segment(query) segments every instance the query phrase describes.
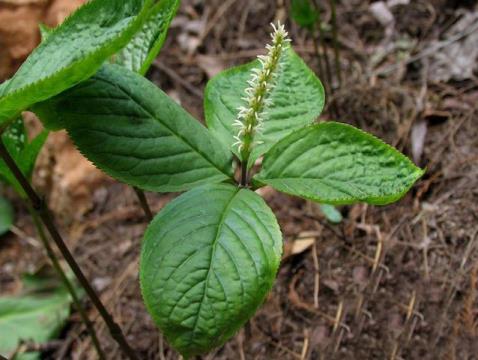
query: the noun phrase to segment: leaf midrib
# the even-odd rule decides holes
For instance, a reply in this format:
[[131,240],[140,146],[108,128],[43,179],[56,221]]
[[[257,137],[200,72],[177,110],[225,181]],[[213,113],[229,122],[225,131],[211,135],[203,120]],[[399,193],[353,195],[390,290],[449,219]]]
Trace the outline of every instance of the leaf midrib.
[[215,255],[216,249],[220,236],[222,228],[225,223],[225,220],[234,200],[241,190],[237,187],[234,194],[233,194],[225,207],[218,224],[218,226],[213,243],[211,247],[211,251],[209,263],[209,266],[204,284],[204,289],[203,294],[196,317],[194,325],[192,329],[191,336],[191,341],[195,334],[203,305],[205,300],[207,296],[207,291],[210,275],[212,271],[212,261]]
[[[122,87],[120,84],[114,83],[104,78],[97,79],[106,83],[111,86],[116,87],[128,97],[141,108],[144,112],[163,126],[172,134],[182,141],[192,149],[196,151],[200,156],[220,172],[228,178],[232,177],[226,172],[221,169],[215,164],[202,152],[190,143],[187,139],[183,137],[178,133],[172,130],[172,129],[159,119],[136,98]],[[191,119],[195,121],[195,119],[191,117]],[[157,89],[154,90],[158,91]]]

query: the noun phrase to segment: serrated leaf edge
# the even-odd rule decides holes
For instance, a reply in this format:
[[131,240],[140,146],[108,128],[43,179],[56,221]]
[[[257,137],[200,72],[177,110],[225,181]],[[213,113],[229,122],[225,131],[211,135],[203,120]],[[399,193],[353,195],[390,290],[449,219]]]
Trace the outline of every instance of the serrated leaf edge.
[[[54,73],[38,81],[10,92],[8,92],[8,84],[2,92],[7,94],[0,98],[0,106],[5,106],[2,104],[33,89],[42,87],[52,79],[60,77],[60,78],[68,71],[78,66],[81,66],[96,56],[98,56],[109,47],[111,43],[107,43],[102,46],[98,46],[94,48],[95,50],[91,51],[88,56],[83,58],[78,61],[59,69]],[[113,41],[121,42],[125,40],[124,38],[131,32],[135,33],[147,17],[147,14],[150,9],[149,8],[153,0],[146,0],[141,11],[134,18],[128,26],[123,31],[118,34],[117,38]],[[39,102],[47,100],[55,96],[68,89],[66,88],[47,97],[40,97],[36,102],[26,106],[27,108]],[[101,63],[94,69],[87,72],[88,76],[85,76],[83,80],[78,81],[70,86],[70,88],[83,81],[94,74],[101,65]],[[0,130],[8,126],[13,120],[3,119],[0,118]],[[62,26],[57,26],[50,34],[43,44],[47,44],[49,40]],[[94,2],[87,2],[76,11],[87,11],[83,9],[93,6]],[[66,18],[62,25],[67,26],[72,20],[74,13]],[[11,118],[15,118],[20,112],[25,110],[24,108],[18,110]],[[11,78],[6,81],[10,82]]]
[[[263,166],[266,163],[267,157],[272,155],[272,153],[276,151],[276,147],[287,141],[288,137],[293,135],[306,129],[316,127],[316,128],[330,125],[337,125],[349,127],[371,138],[372,141],[377,142],[385,146],[386,149],[402,159],[412,168],[414,169],[413,180],[410,185],[401,192],[396,194],[384,197],[369,197],[351,200],[346,197],[338,197],[331,200],[328,200],[310,196],[303,194],[298,195],[282,190],[277,190],[292,196],[298,196],[311,201],[332,205],[349,205],[364,202],[376,205],[386,205],[396,201],[403,197],[410,189],[418,179],[424,175],[425,170],[418,167],[405,155],[392,146],[388,144],[376,136],[353,126],[343,123],[332,121],[327,121],[317,124],[313,124],[296,130],[275,144],[264,156]],[[274,186],[270,184],[271,181],[284,180],[280,178],[265,178],[261,177],[261,172],[253,176],[253,185],[258,188],[267,185]]]

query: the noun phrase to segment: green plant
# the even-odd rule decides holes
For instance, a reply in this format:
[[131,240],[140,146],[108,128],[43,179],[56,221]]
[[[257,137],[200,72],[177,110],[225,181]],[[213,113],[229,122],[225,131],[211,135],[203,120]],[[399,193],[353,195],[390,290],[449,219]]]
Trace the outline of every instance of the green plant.
[[[36,158],[49,132],[45,130],[30,143],[20,114],[25,109],[34,107],[35,103],[49,98],[88,78],[109,59],[135,71],[144,74],[163,44],[169,24],[175,13],[179,4],[179,0],[131,0],[120,2],[109,0],[92,0],[82,7],[55,30],[40,25],[42,42],[12,78],[0,86],[0,179],[13,186],[20,196],[31,201],[30,210],[40,238],[52,263],[70,294],[92,338],[100,359],[104,357],[93,327],[79,301],[75,290],[62,269],[40,222],[40,218],[109,328],[112,335],[129,358],[133,359],[137,357],[127,343],[119,327],[115,323],[83,274],[56,229],[52,218],[44,203],[29,184]],[[0,211],[2,232],[10,226],[12,215],[4,205]],[[148,215],[150,210],[141,191],[136,189],[141,203]],[[49,128],[54,129],[54,124],[44,124]]]
[[[30,142],[28,136],[22,117],[19,117],[7,127],[1,136],[4,145],[12,157],[19,166],[24,175],[30,179],[32,175],[35,163],[38,155],[48,135],[48,131],[44,130]],[[0,160],[0,180],[12,186],[19,195],[23,197],[25,196],[24,191],[14,176],[8,168],[4,161]]]
[[[272,44],[267,46],[267,54],[248,64],[224,71],[208,83],[205,95],[206,128],[143,76],[164,40],[164,34],[177,7],[177,1],[128,1],[125,5],[114,7],[115,2],[95,0],[65,22],[66,29],[92,9],[98,10],[101,5],[114,14],[105,18],[117,19],[130,10],[133,14],[123,20],[117,34],[127,32],[129,37],[108,38],[98,47],[85,47],[85,59],[77,58],[66,67],[77,76],[74,81],[66,81],[62,70],[39,82],[54,82],[50,91],[37,92],[37,82],[20,91],[22,100],[15,100],[16,92],[7,91],[0,101],[17,110],[0,113],[5,119],[29,106],[49,130],[66,129],[80,151],[97,166],[113,177],[139,189],[158,192],[185,192],[165,207],[150,224],[144,236],[140,264],[141,291],[147,308],[171,344],[187,358],[223,344],[253,315],[271,289],[281,260],[282,237],[275,215],[254,189],[267,185],[285,193],[326,204],[350,204],[358,202],[385,204],[398,200],[423,173],[406,157],[373,136],[347,125],[334,122],[315,123],[323,108],[325,98],[322,83],[293,50],[283,26],[277,25],[272,36]],[[0,154],[39,214],[46,227],[96,306],[128,356],[135,357],[106,311],[65,246],[46,208],[8,151],[0,147]],[[72,34],[61,27],[49,34],[42,45],[47,56],[38,60],[48,65],[48,53],[60,34]],[[37,63],[27,61],[24,77]],[[161,29],[151,35],[152,24],[161,24]],[[239,179],[234,178],[236,168],[241,171]],[[85,28],[85,38],[94,33]],[[117,64],[104,63],[106,57]],[[77,71],[86,69],[80,78]],[[262,156],[261,168],[257,162]]]
[[70,313],[70,305],[72,301],[69,291],[59,282],[57,278],[48,274],[40,274],[24,275],[23,280],[23,291],[21,295],[8,297],[0,297],[0,354],[7,356],[12,355],[11,359],[24,360],[31,360],[40,359],[40,352],[15,353],[21,342],[30,342],[41,343],[55,338],[60,332]]
[[[116,65],[105,65],[95,76],[36,107],[46,123],[62,124],[81,152],[100,168],[117,179],[145,190],[161,192],[187,191],[164,208],[151,223],[144,237],[140,265],[141,287],[146,307],[171,344],[186,357],[205,352],[224,343],[253,315],[272,286],[281,259],[282,237],[275,216],[254,189],[269,185],[282,192],[327,204],[350,204],[362,201],[373,204],[387,204],[401,198],[423,172],[396,150],[371,135],[347,125],[334,122],[314,123],[324,106],[324,91],[320,81],[292,49],[282,25],[274,30],[272,45],[268,46],[268,54],[248,64],[225,71],[211,80],[206,88],[205,101],[206,128],[149,81]],[[233,154],[241,165],[239,185],[234,179]],[[255,160],[264,155],[261,169],[253,176]]]
[[[32,175],[36,159],[48,135],[48,131],[44,130],[29,143],[27,132],[21,116],[7,127],[1,136],[1,147],[5,149],[11,157],[18,165],[20,170],[26,178],[30,179]],[[100,360],[105,358],[100,346],[94,329],[86,314],[80,302],[77,292],[71,282],[66,276],[44,232],[43,227],[39,221],[36,214],[31,207],[27,207],[31,214],[39,236],[52,263],[54,268],[63,282],[65,289],[69,291],[72,300],[87,328],[91,335],[94,346],[97,348]],[[15,176],[10,170],[5,161],[0,160],[0,180],[12,186],[21,198],[26,198],[26,194]],[[13,211],[9,205],[4,199],[0,198],[0,236],[11,227],[13,220]],[[0,347],[7,346],[4,342],[0,340]],[[4,341],[10,342],[15,337],[11,337]],[[18,330],[21,334],[24,330],[19,326]]]

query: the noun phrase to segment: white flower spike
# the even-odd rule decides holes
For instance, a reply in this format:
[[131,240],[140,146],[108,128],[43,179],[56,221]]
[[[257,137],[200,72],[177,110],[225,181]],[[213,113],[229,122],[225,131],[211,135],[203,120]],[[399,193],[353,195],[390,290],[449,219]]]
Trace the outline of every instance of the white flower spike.
[[263,142],[254,140],[255,135],[263,130],[263,116],[266,108],[272,105],[272,101],[267,97],[270,92],[275,86],[275,78],[281,65],[280,58],[284,49],[290,41],[288,34],[283,25],[279,23],[277,25],[271,24],[274,31],[271,33],[272,43],[266,46],[268,52],[267,55],[259,55],[258,59],[261,65],[261,68],[255,68],[251,71],[252,75],[248,83],[249,87],[245,89],[245,97],[242,98],[246,105],[238,108],[239,112],[233,126],[240,128],[235,138],[236,142],[232,145],[238,147],[243,162],[247,163],[250,154],[254,145],[259,145]]

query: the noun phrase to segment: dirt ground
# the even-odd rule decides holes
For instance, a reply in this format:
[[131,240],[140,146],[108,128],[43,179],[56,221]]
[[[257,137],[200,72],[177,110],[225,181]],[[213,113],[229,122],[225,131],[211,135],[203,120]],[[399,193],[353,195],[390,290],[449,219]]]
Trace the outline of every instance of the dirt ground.
[[[332,71],[333,93],[328,93],[327,108],[320,119],[335,119],[355,125],[385,139],[427,169],[426,174],[400,202],[386,207],[360,205],[340,207],[344,220],[336,226],[326,221],[315,204],[283,195],[267,188],[260,191],[278,216],[285,243],[285,253],[277,281],[265,304],[242,330],[222,348],[204,357],[209,360],[285,359],[478,359],[478,80],[477,76],[478,8],[475,1],[423,0],[376,2],[361,0],[337,0],[338,41],[340,46],[341,82]],[[111,312],[143,359],[179,359],[179,355],[170,349],[154,325],[141,300],[138,282],[138,259],[141,238],[147,223],[132,189],[107,178],[83,159],[61,132],[52,135],[39,160],[36,185],[46,196],[69,245]],[[312,36],[289,19],[289,2],[284,0],[183,0],[181,9],[173,24],[165,46],[148,76],[196,117],[202,119],[202,92],[209,78],[228,66],[245,63],[261,52],[268,39],[269,23],[277,19],[286,23],[296,50],[314,70],[319,71]],[[14,293],[19,290],[21,273],[35,270],[47,261],[24,207],[16,199],[17,220],[13,233],[0,242],[0,283],[3,293]],[[96,359],[95,352],[77,314],[73,314],[60,339],[44,357],[53,359]],[[111,359],[121,359],[121,354],[94,310],[90,308],[90,316]],[[148,193],[148,199],[155,212],[175,196]],[[325,46],[333,70],[333,50],[331,32],[325,27]],[[322,21],[328,22],[332,14],[327,1],[318,1],[323,8]],[[0,0],[0,13],[16,6]],[[324,73],[321,80],[330,84]]]

